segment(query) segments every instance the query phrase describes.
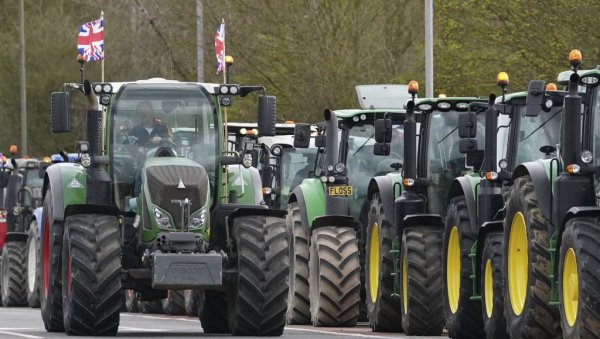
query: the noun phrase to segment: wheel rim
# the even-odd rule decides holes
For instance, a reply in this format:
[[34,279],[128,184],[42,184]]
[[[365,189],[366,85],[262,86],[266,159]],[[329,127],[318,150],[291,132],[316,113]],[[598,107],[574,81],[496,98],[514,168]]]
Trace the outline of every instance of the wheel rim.
[[526,225],[524,217],[521,212],[517,212],[513,218],[510,231],[508,253],[508,282],[510,301],[513,312],[518,316],[522,313],[525,305],[527,291],[528,277],[528,243]]
[[488,318],[491,318],[493,313],[493,278],[491,260],[487,259],[485,266],[484,280],[485,286],[484,290],[485,296],[485,305],[486,311]]
[[31,239],[29,243],[27,263],[27,275],[28,289],[30,293],[34,292],[36,273],[36,239]]
[[452,314],[457,312],[460,295],[461,265],[461,255],[460,242],[457,227],[453,226],[451,229],[448,241],[448,244],[446,268],[447,296]]
[[44,247],[43,256],[43,293],[45,299],[48,295],[49,283],[49,242],[50,244],[49,237],[49,223],[47,218],[44,224],[43,238],[44,244],[43,249]]
[[407,284],[408,286],[407,269],[407,263],[406,256],[403,256],[402,265],[402,287],[403,301],[404,313],[408,315],[408,291]]
[[379,228],[378,223],[374,223],[371,228],[371,232],[369,244],[369,271],[369,286],[370,296],[372,303],[375,303],[378,295],[379,279],[379,261],[380,257],[379,238]]
[[563,296],[563,305],[565,317],[569,326],[573,327],[575,323],[578,311],[578,299],[579,295],[577,263],[575,253],[572,247],[566,251],[563,267],[563,286],[562,290]]

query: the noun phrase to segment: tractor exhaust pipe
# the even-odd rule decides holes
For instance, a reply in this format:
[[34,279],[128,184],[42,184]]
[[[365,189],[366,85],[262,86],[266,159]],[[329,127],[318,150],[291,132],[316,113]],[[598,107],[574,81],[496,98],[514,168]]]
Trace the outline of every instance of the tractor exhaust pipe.
[[327,108],[324,112],[324,116],[326,124],[326,166],[330,165],[335,166],[338,161],[339,155],[339,138],[338,121],[336,116],[334,112]]
[[581,105],[582,99],[578,92],[579,75],[577,73],[573,73],[570,78],[569,85],[569,93],[564,99],[564,112],[562,125],[563,131],[563,140],[561,140],[561,153],[564,166],[578,162],[578,155],[581,150],[580,140],[581,126],[580,113],[581,115]]

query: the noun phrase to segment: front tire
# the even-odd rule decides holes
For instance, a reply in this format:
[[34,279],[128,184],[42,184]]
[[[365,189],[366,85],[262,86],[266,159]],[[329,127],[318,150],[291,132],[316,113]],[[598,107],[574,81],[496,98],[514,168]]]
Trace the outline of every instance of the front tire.
[[380,194],[376,192],[371,199],[368,217],[366,244],[366,303],[369,322],[373,331],[380,332],[401,332],[401,323],[397,320],[401,319],[400,301],[392,296],[394,287],[393,273],[393,260],[390,252],[392,248],[392,241],[394,237],[394,229],[389,220],[393,216],[385,214]]
[[286,225],[289,241],[289,257],[290,261],[289,274],[289,289],[288,304],[286,318],[288,324],[303,325],[311,324],[310,311],[309,284],[309,227],[302,222],[300,209],[297,202],[293,202],[288,205],[288,213],[286,217]]
[[559,289],[560,315],[563,338],[569,339],[580,338],[600,338],[598,327],[600,323],[600,317],[597,307],[600,303],[600,280],[597,272],[600,270],[600,259],[597,254],[600,243],[600,238],[598,234],[598,226],[600,219],[594,218],[576,218],[569,221],[565,227],[560,248],[558,285]]
[[549,244],[549,238],[546,226],[546,219],[540,208],[536,193],[530,176],[518,177],[511,188],[507,205],[507,213],[504,222],[504,244],[502,269],[505,280],[504,296],[506,301],[504,311],[507,318],[507,326],[510,336],[514,338],[532,339],[543,338],[559,338],[561,334],[558,309],[548,305],[550,298],[551,284],[549,278],[551,267],[550,254],[548,250]]
[[506,326],[506,319],[504,315],[504,296],[503,289],[504,285],[502,273],[502,245],[504,236],[502,232],[491,232],[486,236],[481,259],[481,273],[480,284],[482,312],[482,316],[486,338],[491,339],[505,339],[509,338]]
[[40,290],[39,281],[41,281],[41,272],[37,268],[39,267],[41,254],[40,242],[38,235],[37,221],[33,220],[30,224],[28,234],[28,238],[26,247],[27,249],[27,260],[26,258],[27,266],[26,268],[27,272],[27,297],[28,305],[33,308],[37,308],[40,307]]
[[314,326],[343,327],[356,326],[359,315],[360,291],[360,269],[358,245],[355,231],[347,227],[336,227],[330,226],[316,229],[312,231],[310,261],[310,290],[311,318]]
[[230,332],[227,313],[228,307],[227,293],[221,291],[207,290],[203,290],[203,307],[199,311],[199,317],[204,333],[211,334],[224,334]]
[[229,305],[229,325],[232,335],[275,336],[280,336],[283,332],[286,320],[286,314],[288,291],[289,262],[285,223],[281,218],[262,216],[242,216],[235,218],[233,224],[235,241],[237,248],[237,257],[238,273],[233,287],[232,296]]
[[1,262],[2,272],[2,281],[0,290],[3,307],[18,307],[27,305],[27,278],[26,261],[27,253],[26,242],[20,241],[10,241],[6,242],[2,252]]
[[167,296],[168,297],[162,300],[162,305],[164,313],[168,315],[186,315],[185,303],[184,290],[168,290]]
[[190,317],[194,317],[199,315],[199,306],[203,305],[203,295],[201,290],[191,290],[189,289],[184,291],[184,297],[185,309],[186,315]]
[[426,335],[437,336],[441,334],[445,324],[442,297],[443,299],[442,280],[442,232],[438,227],[420,226],[414,226],[403,229],[401,250],[400,267],[402,314],[402,327],[407,335]]
[[473,290],[473,285],[471,280],[472,266],[469,254],[477,238],[477,230],[472,230],[465,196],[458,196],[451,200],[445,221],[442,275],[443,275],[444,309],[446,320],[446,326],[449,336],[455,338],[470,338],[477,339],[485,336],[481,315],[481,302],[470,300]]
[[116,217],[103,215],[72,215],[67,218],[63,240],[62,273],[63,309],[65,333],[69,335],[116,335],[120,319],[120,309],[122,304],[121,281],[121,252],[119,228]]

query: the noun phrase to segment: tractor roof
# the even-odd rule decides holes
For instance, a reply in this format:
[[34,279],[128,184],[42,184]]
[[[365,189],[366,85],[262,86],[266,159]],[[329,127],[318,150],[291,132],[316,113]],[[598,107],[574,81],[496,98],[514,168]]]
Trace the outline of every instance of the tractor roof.
[[[595,77],[596,79],[600,78],[600,70],[598,69],[590,69],[586,70],[579,70],[578,73],[581,79],[590,76]],[[567,85],[570,77],[573,72],[574,71],[570,70],[568,71],[564,71],[559,74],[557,80],[558,83],[562,85]]]
[[[488,100],[484,98],[470,97],[439,97],[435,98],[419,98],[415,99],[415,106],[417,111],[432,111],[436,110],[445,111],[452,109],[462,111],[466,111],[470,102],[485,102]],[[448,107],[439,108],[437,107],[443,105],[447,105]]]
[[[522,92],[509,93],[504,96],[504,103],[510,103],[514,100],[526,98],[528,92],[524,91],[520,91]],[[495,103],[502,103],[503,99],[502,95],[500,95],[496,97]]]
[[139,80],[135,81],[117,82],[109,82],[112,86],[112,92],[115,93],[124,85],[131,84],[192,84],[199,85],[205,88],[211,95],[215,93],[214,89],[220,84],[212,83],[206,83],[186,82],[182,82],[175,80],[169,80],[162,78],[151,78],[149,79]]
[[343,109],[339,110],[334,111],[337,117],[341,119],[348,119],[358,115],[365,114],[377,114],[377,113],[381,114],[385,113],[400,114],[404,114],[407,112],[403,109]]

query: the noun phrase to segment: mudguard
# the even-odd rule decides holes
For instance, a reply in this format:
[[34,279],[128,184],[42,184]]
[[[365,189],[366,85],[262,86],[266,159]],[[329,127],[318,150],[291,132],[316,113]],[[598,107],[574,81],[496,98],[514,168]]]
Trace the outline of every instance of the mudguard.
[[7,232],[5,242],[10,242],[15,241],[26,242],[28,238],[28,234],[23,232]]
[[437,214],[410,214],[405,216],[403,222],[399,225],[398,230],[398,236],[402,235],[403,229],[408,227],[415,226],[432,226],[439,227],[442,232],[445,224],[444,223],[441,216]]
[[290,202],[296,201],[300,208],[302,221],[307,223],[305,224],[311,226],[316,217],[325,215],[325,195],[322,183],[318,179],[312,178],[304,179],[301,184],[294,189],[290,198]]
[[469,215],[470,223],[472,230],[476,230],[478,226],[477,223],[477,204],[475,198],[476,196],[475,191],[476,185],[480,182],[481,178],[473,176],[463,176],[454,179],[451,184],[449,192],[448,200],[448,204],[450,203],[451,199],[462,195],[465,197],[466,202]]
[[262,182],[259,171],[255,167],[246,168],[241,165],[227,165],[228,179],[228,189],[237,192],[237,203],[242,204],[260,204],[263,202],[262,187]]
[[527,162],[520,165],[514,170],[511,182],[520,177],[528,175],[531,177],[540,207],[541,210],[547,220],[551,220],[552,216],[551,214],[552,198],[553,192],[550,179],[550,163],[551,159],[546,160],[540,160],[532,162]]
[[[402,191],[402,175],[399,173],[387,173],[389,174],[374,177],[370,180],[367,193],[367,201],[370,201],[375,193],[379,192],[381,197],[384,209],[391,219],[393,219],[394,203],[395,199],[399,197]],[[393,220],[389,220],[391,225],[395,222]],[[399,188],[400,189],[395,189],[397,183]]]
[[359,228],[359,224],[352,216],[334,215],[328,215],[326,216],[322,216],[315,218],[311,226],[311,233],[316,229],[329,226],[344,227],[348,227],[353,229],[358,232]]
[[58,163],[47,168],[44,180],[43,189],[43,193],[44,199],[49,187],[51,188],[52,194],[53,215],[47,217],[52,221],[64,221],[65,215],[65,210],[66,206],[77,204],[85,204],[86,200],[86,181],[87,176],[84,168],[80,164],[66,163]]

